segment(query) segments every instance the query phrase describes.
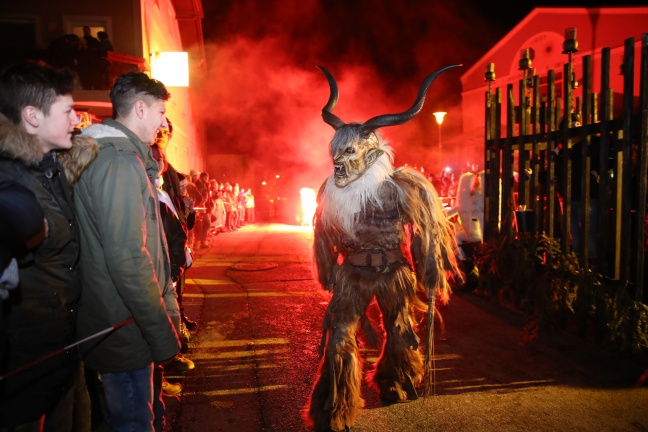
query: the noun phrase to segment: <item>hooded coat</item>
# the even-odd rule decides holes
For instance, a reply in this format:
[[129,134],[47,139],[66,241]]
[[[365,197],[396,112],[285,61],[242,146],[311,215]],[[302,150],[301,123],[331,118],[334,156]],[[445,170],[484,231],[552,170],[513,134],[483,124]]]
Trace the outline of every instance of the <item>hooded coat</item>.
[[165,362],[179,352],[180,344],[168,313],[178,313],[177,298],[171,282],[167,246],[159,212],[159,202],[154,184],[159,169],[149,147],[127,128],[117,121],[106,119],[103,124],[89,126],[83,130],[83,135],[94,137],[99,143],[99,154],[75,184],[75,201],[81,233],[82,254],[81,259],[83,293],[79,307],[78,338],[84,338],[131,319],[135,320],[111,332],[107,335],[82,344],[81,349],[86,366],[100,372],[121,372],[143,368],[152,362]]
[[[1,305],[3,333],[1,351],[3,360],[0,371],[3,375],[62,348],[74,341],[78,302],[80,294],[78,265],[80,252],[79,234],[71,194],[62,168],[54,151],[43,155],[41,144],[37,137],[0,115],[0,183],[13,182],[24,186],[34,193],[44,212],[49,234],[40,245],[29,251],[23,251],[18,258],[20,284]],[[73,376],[79,365],[77,349],[70,349],[0,381],[0,428],[26,423],[37,419],[56,404],[66,389],[72,384]]]

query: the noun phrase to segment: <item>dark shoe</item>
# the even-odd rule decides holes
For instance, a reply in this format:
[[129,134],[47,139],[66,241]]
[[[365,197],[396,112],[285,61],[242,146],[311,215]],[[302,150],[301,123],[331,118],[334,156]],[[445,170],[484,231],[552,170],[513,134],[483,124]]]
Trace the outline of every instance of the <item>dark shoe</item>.
[[197,328],[198,324],[196,321],[193,321],[183,315],[182,317],[182,321],[186,327],[189,331],[193,331]]
[[194,369],[195,365],[193,361],[187,358],[180,354],[177,354],[172,360],[165,365],[177,371],[183,372],[187,372]]

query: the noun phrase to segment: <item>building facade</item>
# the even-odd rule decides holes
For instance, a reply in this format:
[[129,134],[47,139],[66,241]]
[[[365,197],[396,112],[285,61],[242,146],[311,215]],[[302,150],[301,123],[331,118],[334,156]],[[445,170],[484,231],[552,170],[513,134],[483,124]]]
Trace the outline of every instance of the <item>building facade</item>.
[[[595,73],[592,77],[593,91],[599,93],[601,84],[600,67],[602,49],[608,46],[611,50],[611,63],[617,72],[611,74],[611,86],[615,91],[614,99],[615,111],[621,110],[623,87],[623,76],[619,73],[623,62],[624,42],[631,37],[635,37],[635,52],[639,55],[642,34],[648,32],[648,7],[588,8],[536,8],[516,26],[461,77],[462,87],[462,105],[463,135],[454,139],[475,146],[481,145],[479,151],[483,151],[485,116],[485,95],[488,89],[485,73],[489,64],[493,64],[496,79],[492,84],[492,89],[500,88],[505,101],[507,85],[512,83],[514,100],[519,103],[519,83],[523,76],[520,64],[521,57],[528,54],[533,72],[541,77],[541,93],[549,70],[555,70],[557,92],[559,97],[563,80],[563,67],[568,61],[568,55],[563,53],[563,44],[569,31],[576,29],[575,38],[578,43],[578,50],[572,57],[576,81],[582,80],[582,56],[591,55]],[[635,76],[638,81],[640,62],[635,60]],[[576,88],[573,93],[578,97],[582,89]],[[502,119],[506,119],[506,113],[502,112]]]
[[[0,52],[4,53],[2,66],[17,60],[30,59],[51,60],[54,52],[64,44],[65,35],[83,36],[83,27],[90,27],[92,36],[96,37],[99,30],[107,33],[114,49],[106,58],[111,80],[116,74],[132,70],[139,70],[151,75],[151,57],[160,52],[188,52],[189,87],[167,86],[172,96],[167,105],[167,114],[174,127],[174,136],[167,150],[167,158],[179,171],[188,172],[190,168],[204,168],[206,161],[206,152],[204,136],[204,123],[201,113],[192,109],[196,85],[205,75],[205,58],[202,25],[202,0],[114,0],[103,2],[82,2],[63,0],[54,2],[49,0],[27,0],[20,2],[5,2],[0,13]],[[112,115],[108,94],[108,86],[87,86],[74,93],[78,112],[88,112],[95,121]]]

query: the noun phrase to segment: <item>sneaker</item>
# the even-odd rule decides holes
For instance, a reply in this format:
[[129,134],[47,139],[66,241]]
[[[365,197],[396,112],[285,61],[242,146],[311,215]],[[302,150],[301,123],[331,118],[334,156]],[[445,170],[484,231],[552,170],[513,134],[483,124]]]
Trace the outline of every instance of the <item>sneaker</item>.
[[185,357],[181,354],[177,354],[168,364],[169,366],[177,371],[186,372],[194,369],[195,365],[193,361]]
[[167,381],[163,377],[162,384],[162,393],[169,396],[175,396],[179,395],[182,391],[183,389],[181,385],[175,383],[171,383]]
[[185,324],[182,321],[181,326],[181,330],[179,335],[180,341],[188,344],[189,343],[193,341],[194,341],[194,339]]

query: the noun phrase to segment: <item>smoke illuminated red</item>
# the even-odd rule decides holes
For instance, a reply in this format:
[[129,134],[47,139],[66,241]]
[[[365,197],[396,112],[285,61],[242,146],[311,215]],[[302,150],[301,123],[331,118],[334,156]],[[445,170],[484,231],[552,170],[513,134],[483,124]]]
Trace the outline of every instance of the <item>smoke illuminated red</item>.
[[[402,2],[380,1],[336,2],[307,0],[298,2],[287,0],[268,2],[246,0],[234,2],[205,2],[205,32],[209,76],[200,92],[204,104],[200,109],[207,114],[207,140],[210,153],[245,153],[254,158],[263,177],[264,170],[280,171],[298,191],[298,187],[316,188],[331,171],[328,143],[334,131],[322,121],[320,113],[329,96],[328,84],[316,65],[326,66],[334,75],[340,88],[340,99],[335,113],[346,122],[363,121],[377,115],[403,111],[413,103],[420,84],[426,75],[444,65],[458,63],[468,64],[487,49],[484,34],[492,31],[482,18],[477,16],[472,7],[453,2],[441,6],[435,2]],[[407,124],[380,130],[396,151],[396,165],[413,164],[434,168],[437,131],[432,111],[448,111],[444,126],[444,140],[459,132],[460,77],[463,71],[458,69],[441,76],[430,88],[424,108],[418,117]],[[466,20],[470,20],[471,34],[453,38],[457,28],[466,28]],[[445,149],[448,159],[453,157],[454,149]]]

